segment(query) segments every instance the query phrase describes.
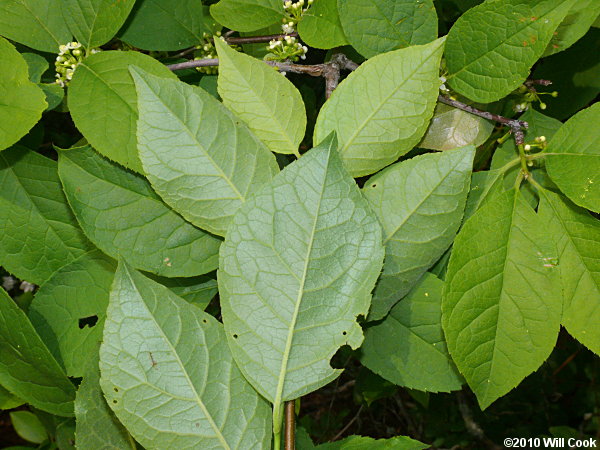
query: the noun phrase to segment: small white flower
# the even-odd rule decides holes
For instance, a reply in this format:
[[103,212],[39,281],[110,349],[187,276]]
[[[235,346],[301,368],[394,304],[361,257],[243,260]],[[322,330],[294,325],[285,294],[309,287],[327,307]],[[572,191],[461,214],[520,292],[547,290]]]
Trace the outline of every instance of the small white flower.
[[36,286],[33,284],[26,281],[22,281],[20,285],[20,289],[25,292],[33,292]]
[[281,72],[279,73],[285,77],[287,73],[288,72],[283,71],[279,71]]
[[531,150],[531,146],[528,144],[527,143],[524,147],[525,151],[529,151]]

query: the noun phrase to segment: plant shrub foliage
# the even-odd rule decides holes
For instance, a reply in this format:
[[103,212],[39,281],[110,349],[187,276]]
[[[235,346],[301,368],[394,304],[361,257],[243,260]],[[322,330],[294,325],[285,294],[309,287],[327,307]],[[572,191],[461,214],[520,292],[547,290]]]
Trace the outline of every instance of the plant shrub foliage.
[[[81,449],[116,448],[207,448],[278,449],[283,441],[284,402],[303,398],[341,375],[330,363],[341,347],[387,383],[430,393],[457,391],[467,384],[483,410],[511,391],[548,359],[562,327],[591,352],[600,353],[600,221],[600,105],[588,103],[600,90],[600,64],[552,73],[561,57],[567,62],[596,36],[600,3],[582,0],[489,0],[482,2],[415,0],[284,0],[156,1],[0,0],[0,263],[7,273],[0,296],[0,409],[28,403],[36,412],[13,415],[18,433],[36,444],[49,439],[60,448],[70,439]],[[425,448],[429,446],[403,435],[380,441],[354,436],[322,448]],[[16,297],[9,281],[18,279],[37,284],[33,298]],[[568,114],[554,99],[564,87],[570,98]],[[297,448],[313,448],[306,432],[298,429]],[[531,73],[541,70],[557,86],[558,94]],[[570,82],[583,70],[579,91]]]

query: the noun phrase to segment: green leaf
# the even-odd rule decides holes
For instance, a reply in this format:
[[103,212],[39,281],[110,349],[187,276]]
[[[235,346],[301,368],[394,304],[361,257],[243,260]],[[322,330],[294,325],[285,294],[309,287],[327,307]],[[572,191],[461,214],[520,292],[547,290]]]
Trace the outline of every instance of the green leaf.
[[40,120],[41,116],[47,105],[44,99],[44,94],[33,82],[29,81],[29,68],[27,63],[24,59],[8,41],[0,37],[0,59],[2,63],[2,69],[0,73],[0,128],[0,151],[14,144],[22,137]]
[[54,0],[0,0],[0,35],[34,49],[57,54],[59,45],[64,44],[71,40],[71,34],[65,23],[60,9]]
[[39,83],[43,74],[49,69],[49,64],[47,60],[42,56],[38,54],[34,53],[21,53],[21,55],[26,62],[28,67],[28,72],[30,81],[34,83]]
[[597,125],[600,121],[600,102],[581,111],[564,124],[549,143],[546,149],[546,168],[553,182],[576,204],[600,214],[600,129]]
[[44,92],[47,105],[46,111],[52,110],[59,106],[62,102],[65,96],[65,92],[63,88],[57,84],[53,83],[38,83],[38,87]]
[[30,305],[28,314],[33,325],[54,356],[65,368],[68,375],[74,377],[82,377],[90,356],[95,351],[102,337],[102,330],[108,302],[108,294],[116,268],[115,262],[95,249],[59,269],[39,289]]
[[225,43],[219,39],[215,39],[219,62],[218,90],[224,104],[246,123],[252,132],[273,152],[288,154],[294,153],[299,156],[298,147],[304,136],[306,128],[306,114],[301,94],[291,82],[272,67],[257,59],[233,50]]
[[179,0],[175,3],[171,0],[137,0],[136,4],[120,34],[122,40],[138,48],[155,51],[171,51],[183,49],[194,45],[198,45],[203,38],[204,33],[212,34],[216,26],[208,13],[208,8],[202,5],[201,1],[193,0]]
[[487,120],[469,113],[442,103],[438,103],[435,108],[434,115],[424,136],[418,147],[423,148],[444,151],[466,146],[467,145],[479,146],[485,142],[491,134],[494,128],[494,124]]
[[441,302],[444,283],[432,274],[426,274],[407,296],[394,307],[383,322],[366,330],[364,343],[361,348],[361,363],[386,379],[400,386],[431,392],[447,392],[461,389],[461,378],[448,353],[441,325]]
[[354,435],[338,441],[322,444],[316,447],[319,450],[401,450],[421,450],[430,448],[430,445],[422,443],[405,436],[398,436],[388,439],[375,439],[368,437]]
[[224,326],[233,356],[245,376],[260,393],[274,404],[274,427],[281,426],[281,402],[300,397],[326,384],[338,376],[342,370],[330,368],[329,361],[340,346],[347,345],[357,349],[363,339],[362,331],[355,319],[368,312],[372,290],[380,270],[384,252],[381,243],[381,228],[356,185],[343,168],[336,151],[334,135],[288,166],[267,185],[247,201],[235,215],[221,250],[218,277]]
[[12,393],[35,407],[59,416],[73,416],[73,401],[75,397],[75,388],[66,376],[63,370],[50,353],[36,332],[25,314],[7,294],[4,290],[0,289],[0,384]]
[[270,412],[267,404],[249,385],[237,368],[228,349],[222,326],[217,320],[181,299],[162,286],[121,264],[115,276],[100,355],[101,385],[109,405],[136,440],[147,448],[194,448],[201,442],[203,448],[270,448]]
[[600,222],[586,211],[578,207],[563,197],[548,191],[542,190],[540,197],[539,215],[558,250],[556,263],[560,278],[561,289],[563,297],[563,310],[562,323],[570,334],[600,356],[600,329],[597,325],[600,321]]
[[76,433],[76,447],[80,450],[114,449],[121,450],[127,449],[136,450],[135,441],[123,426],[116,418],[107,404],[100,387],[100,373],[98,367],[98,344],[95,349],[96,353],[89,364],[82,382],[79,387],[75,401]]
[[217,255],[221,240],[192,226],[163,203],[152,190],[147,180],[111,163],[87,146],[59,152],[59,173],[69,202],[86,235],[105,253],[115,258],[123,258],[136,268],[164,276],[175,277],[201,275],[217,268]]
[[559,332],[562,301],[555,285],[556,270],[550,262],[555,260],[556,252],[544,232],[546,226],[515,189],[498,195],[489,201],[464,224],[454,243],[447,274],[442,306],[442,323],[451,356],[477,397],[482,410],[507,393],[542,364],[552,351]]
[[40,444],[45,441],[48,437],[47,433],[44,427],[37,417],[32,413],[28,411],[15,411],[10,413],[11,422],[16,432],[22,439],[35,444]]
[[318,143],[335,130],[340,141],[339,152],[346,169],[355,177],[371,174],[392,163],[415,146],[420,140],[426,130],[436,104],[440,82],[438,74],[444,39],[439,39],[430,44],[410,47],[374,57],[364,63],[341,83],[321,109],[315,126],[314,143]]
[[0,385],[0,410],[6,410],[15,408],[23,404],[25,402],[12,394],[10,392]]
[[126,20],[136,0],[60,0],[60,6],[65,21],[76,40],[88,49],[102,45],[106,43],[114,37]]
[[473,173],[471,179],[471,186],[466,203],[463,221],[472,216],[485,202],[499,193],[503,192],[504,171],[499,169],[494,170],[484,171]]
[[346,37],[352,46],[365,57],[369,58],[378,54],[415,45],[426,44],[437,39],[437,16],[433,0],[416,1],[412,0],[338,0],[338,5],[340,20]]
[[552,79],[552,88],[558,92],[558,97],[545,96],[544,101],[547,105],[545,113],[561,120],[565,120],[578,111],[591,103],[600,92],[600,58],[590,58],[590,54],[600,54],[600,29],[592,28],[582,39],[566,51],[541,60],[530,78],[537,79]]
[[383,227],[386,252],[385,263],[374,293],[369,319],[376,320],[384,317],[392,306],[412,289],[417,281],[442,255],[451,244],[462,221],[463,213],[468,192],[475,149],[471,146],[446,152],[421,155],[394,165],[367,180],[363,189],[364,195]]
[[297,26],[298,32],[301,38],[308,46],[323,49],[328,49],[349,44],[344,34],[338,11],[337,0],[318,0],[302,15],[302,19]]
[[69,86],[68,106],[75,124],[90,144],[99,152],[110,159],[140,173],[142,169],[137,153],[136,122],[138,117],[137,104],[137,96],[134,83],[128,71],[129,65],[135,65],[155,75],[165,78],[177,79],[175,75],[163,65],[154,59],[139,52],[107,51],[92,55],[84,60],[78,67]]
[[138,106],[140,113],[138,124],[138,146],[145,173],[156,192],[170,205],[192,223],[215,234],[224,235],[233,214],[246,200],[247,196],[272,178],[279,171],[274,155],[230,112],[216,99],[201,89],[178,81],[163,79],[132,69],[138,92]]
[[218,293],[217,280],[205,275],[196,277],[184,278],[170,278],[158,277],[151,274],[147,274],[148,277],[169,288],[174,293],[188,302],[204,310],[215,296]]
[[448,73],[448,82],[453,89],[474,101],[488,103],[504,97],[521,84],[527,77],[532,66],[543,53],[555,30],[566,15],[575,0],[489,0],[465,12],[455,23],[448,34],[445,54]]
[[20,146],[16,146],[0,154],[0,231],[0,264],[10,272],[18,277],[40,285],[59,268],[93,248],[80,229],[65,199],[58,176],[56,162]]
[[567,15],[558,27],[545,51],[543,56],[548,56],[562,51],[568,48],[585,35],[594,22],[600,16],[600,2],[593,0],[575,0]]
[[210,7],[210,13],[217,21],[226,27],[237,31],[246,32],[254,31],[263,28],[280,21],[284,15],[283,1],[279,0],[222,0]]

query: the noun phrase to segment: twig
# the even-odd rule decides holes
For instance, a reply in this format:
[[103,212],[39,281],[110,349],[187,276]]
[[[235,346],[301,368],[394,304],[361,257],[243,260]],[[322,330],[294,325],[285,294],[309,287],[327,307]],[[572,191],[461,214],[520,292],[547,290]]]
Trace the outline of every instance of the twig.
[[285,443],[284,450],[295,450],[295,401],[291,400],[286,402],[285,407]]
[[331,439],[331,442],[335,441],[341,437],[348,429],[358,418],[363,409],[363,405],[361,405],[354,417],[343,427],[341,431],[336,434],[336,436]]
[[[326,96],[328,99],[332,92],[338,86],[340,75],[340,70],[354,70],[359,66],[349,59],[343,54],[334,54],[329,62],[321,64],[311,65],[306,65],[268,61],[264,61],[270,65],[276,67],[283,72],[299,73],[317,77],[320,76],[324,78],[326,82]],[[218,66],[219,62],[218,59],[202,59],[167,65],[167,68],[173,71],[199,67]]]
[[509,127],[514,137],[516,145],[522,145],[524,142],[524,135],[523,130],[528,128],[528,123],[517,119],[511,119],[492,113],[480,110],[471,106],[443,95],[439,95],[438,100],[442,103],[452,106],[480,117],[500,123]]

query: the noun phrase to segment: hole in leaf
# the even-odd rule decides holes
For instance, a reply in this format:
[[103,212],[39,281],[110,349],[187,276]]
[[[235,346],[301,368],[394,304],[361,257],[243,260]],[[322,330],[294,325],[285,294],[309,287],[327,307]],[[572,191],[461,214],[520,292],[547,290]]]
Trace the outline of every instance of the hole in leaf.
[[372,187],[374,188],[378,185],[375,184],[373,184]]
[[113,404],[117,404],[118,402],[116,399],[112,401]]
[[97,315],[93,315],[88,317],[80,318],[78,322],[79,328],[82,329],[87,326],[90,328],[94,327],[97,323],[98,321],[98,317]]
[[114,392],[119,392],[118,388],[114,387],[113,390],[114,388]]
[[238,338],[238,335],[237,334],[233,334],[233,338],[236,339]]
[[344,331],[341,333],[345,336],[348,334],[346,333],[348,332]]
[[202,322],[206,324],[207,323],[209,322],[205,319],[203,319]]

